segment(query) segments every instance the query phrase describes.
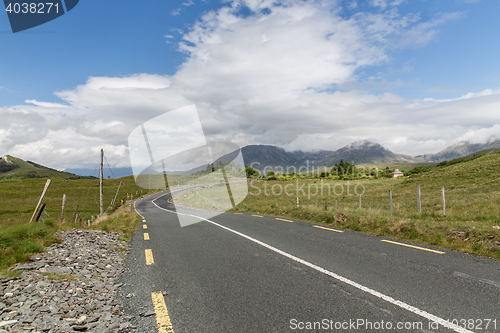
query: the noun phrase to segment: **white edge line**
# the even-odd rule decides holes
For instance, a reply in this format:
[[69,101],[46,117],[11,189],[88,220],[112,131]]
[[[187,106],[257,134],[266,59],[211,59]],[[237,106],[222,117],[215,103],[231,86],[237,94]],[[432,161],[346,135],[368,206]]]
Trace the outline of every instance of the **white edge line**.
[[189,214],[179,213],[160,207],[153,201],[159,198],[159,197],[151,201],[157,208],[175,214],[179,214],[194,217],[208,222],[221,228],[236,234],[284,256],[336,279],[363,291],[416,314],[441,325],[456,332],[463,333],[474,333],[474,332],[461,327],[441,318],[419,309],[403,302],[364,286],[330,271],[278,249],[272,246],[244,234],[214,222],[205,218]]

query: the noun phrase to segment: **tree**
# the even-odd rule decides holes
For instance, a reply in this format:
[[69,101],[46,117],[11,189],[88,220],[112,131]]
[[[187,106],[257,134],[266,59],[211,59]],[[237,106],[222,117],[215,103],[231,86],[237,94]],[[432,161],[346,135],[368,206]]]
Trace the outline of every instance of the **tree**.
[[259,172],[252,168],[248,166],[245,166],[245,169],[247,178],[260,177],[260,176]]

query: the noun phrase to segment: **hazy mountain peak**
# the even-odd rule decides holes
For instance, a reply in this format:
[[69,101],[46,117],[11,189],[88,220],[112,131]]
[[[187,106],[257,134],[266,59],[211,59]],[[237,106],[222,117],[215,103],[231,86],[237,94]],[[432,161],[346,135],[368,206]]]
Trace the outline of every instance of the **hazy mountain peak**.
[[366,140],[360,140],[362,141],[357,141],[352,143],[344,148],[353,149],[365,149],[373,147],[382,147],[380,144]]

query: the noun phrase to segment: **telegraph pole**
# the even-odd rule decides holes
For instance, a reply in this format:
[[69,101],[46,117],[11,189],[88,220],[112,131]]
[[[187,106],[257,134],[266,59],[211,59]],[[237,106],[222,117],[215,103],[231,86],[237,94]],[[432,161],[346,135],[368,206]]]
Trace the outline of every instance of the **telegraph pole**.
[[100,216],[103,216],[103,149],[101,149],[101,153],[100,168]]

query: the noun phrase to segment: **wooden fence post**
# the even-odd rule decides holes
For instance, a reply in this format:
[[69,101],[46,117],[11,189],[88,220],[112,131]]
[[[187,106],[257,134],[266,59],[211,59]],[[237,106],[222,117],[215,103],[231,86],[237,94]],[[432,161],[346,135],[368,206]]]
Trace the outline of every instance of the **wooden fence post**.
[[317,208],[317,196],[315,199],[315,208]]
[[420,186],[421,185],[417,184],[417,201],[418,213],[421,213],[421,195]]
[[335,210],[337,210],[337,199],[335,199]]
[[40,219],[41,215],[43,212],[46,206],[46,205],[44,202],[40,207],[40,208],[35,218],[35,222],[36,222]]
[[363,208],[362,207],[361,200],[361,194],[357,195],[359,196],[359,209]]
[[297,209],[299,206],[299,198],[297,196]]
[[389,201],[390,211],[391,215],[393,211],[392,204],[392,192],[393,191],[389,190]]
[[30,220],[30,224],[32,222],[44,197],[49,186],[51,182],[51,180],[49,179],[47,179],[44,189],[38,202],[34,212]]
[[76,221],[75,218],[77,214],[78,206],[79,206],[77,203],[75,210],[71,221],[74,222],[72,221]]
[[62,208],[60,222],[63,223],[64,215],[66,200],[66,194],[63,194],[62,204]]
[[446,217],[446,211],[445,194],[445,190],[443,185],[441,188],[442,199],[443,211],[443,216]]

